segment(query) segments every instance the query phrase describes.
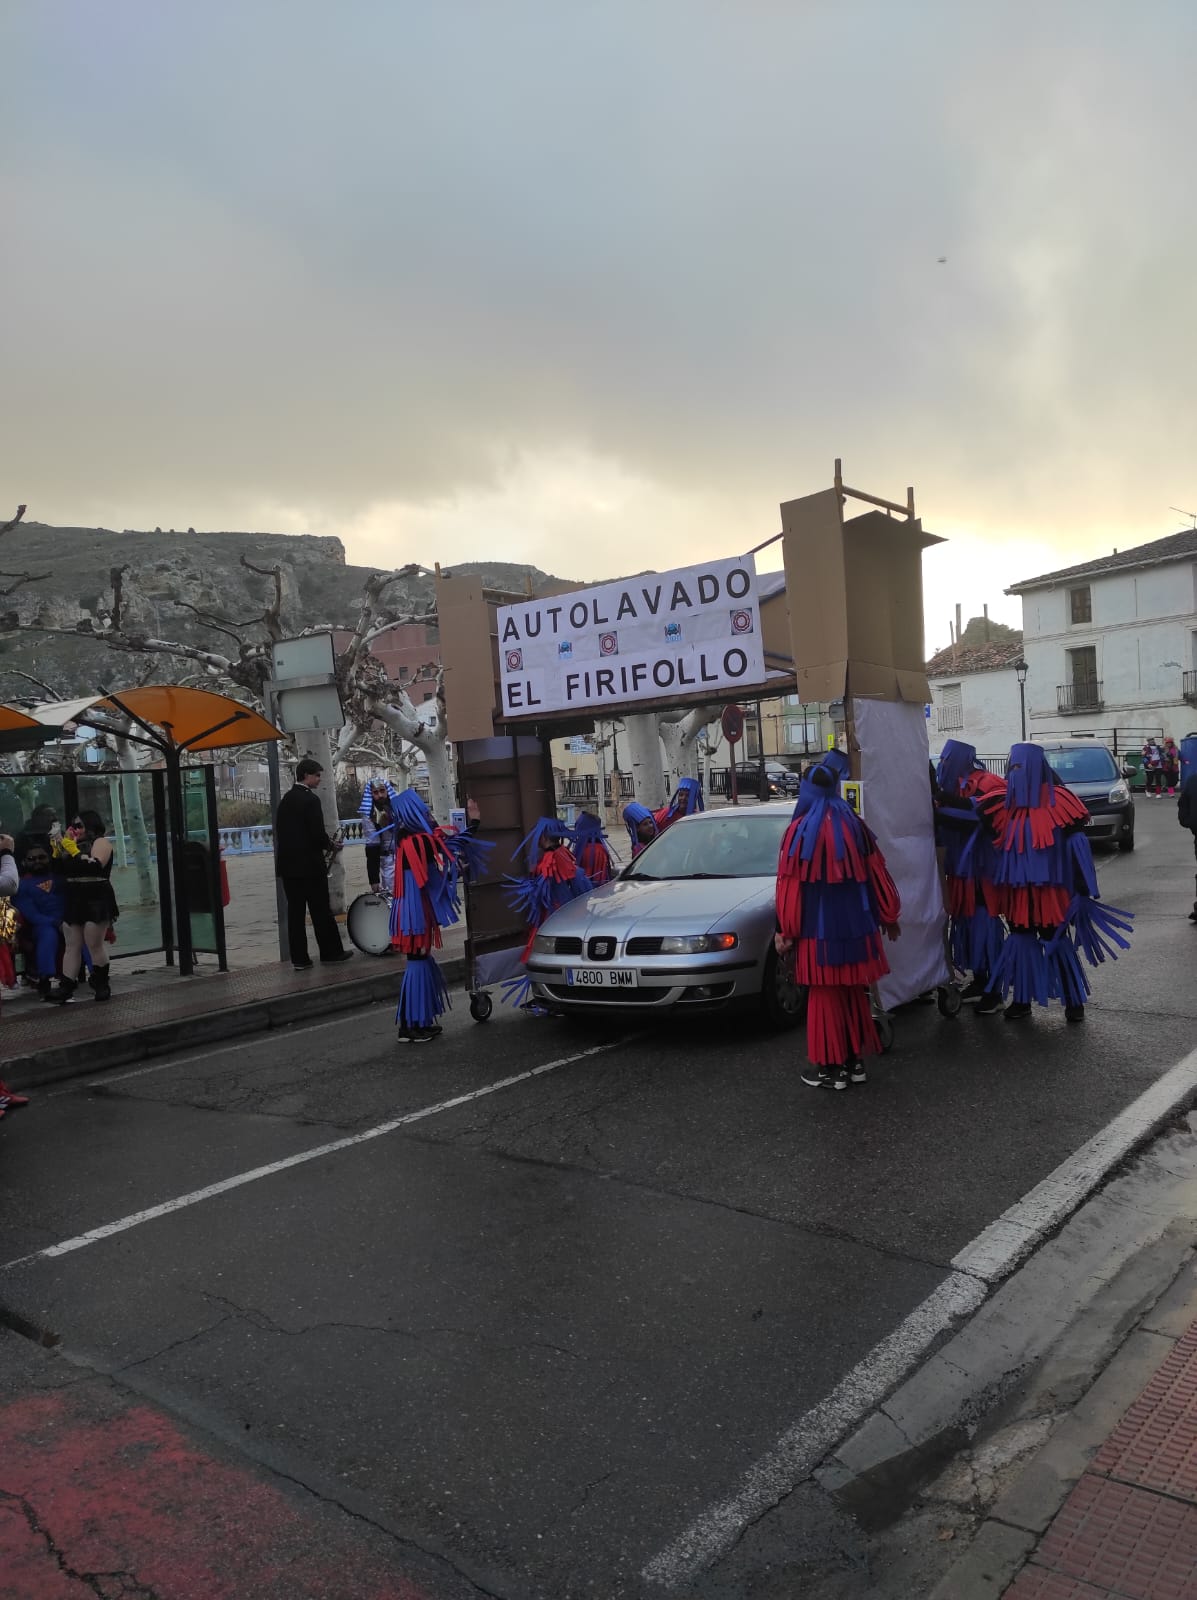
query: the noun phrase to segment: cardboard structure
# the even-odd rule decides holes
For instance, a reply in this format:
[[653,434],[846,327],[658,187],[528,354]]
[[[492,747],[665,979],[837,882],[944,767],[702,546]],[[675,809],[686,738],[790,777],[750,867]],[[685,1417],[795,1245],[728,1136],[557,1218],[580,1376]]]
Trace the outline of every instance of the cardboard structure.
[[[944,919],[929,782],[929,748],[924,708],[931,696],[924,668],[924,621],[921,560],[923,551],[943,540],[925,532],[915,512],[913,489],[901,503],[845,486],[837,459],[832,487],[782,504],[783,552],[796,682],[803,701],[844,701],[852,779],[857,780],[865,819],[877,836],[902,898],[902,936],[887,949],[892,971],[878,986],[882,1003],[891,1007],[950,980],[944,946]],[[851,501],[869,507],[856,515],[844,515]]]

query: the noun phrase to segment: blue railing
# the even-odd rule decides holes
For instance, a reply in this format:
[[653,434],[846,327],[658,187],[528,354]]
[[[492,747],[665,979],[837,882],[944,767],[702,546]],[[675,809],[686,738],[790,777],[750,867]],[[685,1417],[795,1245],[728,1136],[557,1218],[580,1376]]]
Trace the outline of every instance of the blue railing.
[[[218,832],[221,854],[226,857],[271,852],[273,848],[273,833],[272,824],[262,824],[220,828]],[[341,819],[339,824],[346,845],[364,843],[364,824],[362,818],[356,816],[350,819]]]

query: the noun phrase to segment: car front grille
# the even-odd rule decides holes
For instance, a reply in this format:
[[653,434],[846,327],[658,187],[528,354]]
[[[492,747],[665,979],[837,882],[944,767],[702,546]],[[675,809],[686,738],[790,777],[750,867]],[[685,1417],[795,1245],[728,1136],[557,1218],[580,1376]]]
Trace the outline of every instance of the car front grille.
[[554,950],[557,955],[580,955],[582,951],[582,941],[580,937],[572,936],[559,936],[556,940]]
[[576,1004],[582,1002],[588,1006],[595,1003],[648,1004],[660,1003],[671,991],[664,988],[579,988],[549,983],[546,987],[548,993],[553,997]]
[[660,954],[662,946],[662,938],[642,936],[629,939],[626,948],[627,956],[643,956]]

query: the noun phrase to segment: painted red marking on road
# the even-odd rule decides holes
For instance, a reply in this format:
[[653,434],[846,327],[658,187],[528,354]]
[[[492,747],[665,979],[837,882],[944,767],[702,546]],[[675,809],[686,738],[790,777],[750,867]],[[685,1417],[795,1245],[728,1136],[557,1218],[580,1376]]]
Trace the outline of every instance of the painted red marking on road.
[[124,1573],[129,1593],[136,1582],[162,1600],[242,1600],[285,1600],[352,1595],[358,1600],[431,1600],[396,1570],[397,1558],[385,1535],[359,1531],[338,1509],[299,1494],[285,1494],[244,1467],[203,1452],[163,1414],[144,1404],[126,1406],[108,1385],[84,1383],[71,1389],[40,1393],[0,1409],[0,1591],[27,1600],[79,1600],[94,1594],[97,1575]]

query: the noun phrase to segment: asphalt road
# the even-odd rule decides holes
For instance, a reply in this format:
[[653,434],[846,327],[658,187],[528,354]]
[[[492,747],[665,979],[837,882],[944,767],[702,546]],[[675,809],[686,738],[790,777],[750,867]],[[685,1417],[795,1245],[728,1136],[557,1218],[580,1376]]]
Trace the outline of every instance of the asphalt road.
[[[1139,802],[1139,850],[1100,861],[1104,895],[1138,915],[1133,954],[1095,977],[1095,1001],[1081,1030],[1054,1013],[1025,1026],[920,1008],[898,1017],[896,1046],[863,1087],[835,1096],[800,1084],[801,1042],[732,1019],[672,1028],[597,1028],[501,1013],[481,1027],[459,1005],[437,1045],[400,1049],[381,1009],[70,1085],[0,1125],[0,1307],[62,1338],[64,1348],[259,1461],[371,1520],[432,1561],[433,1594],[487,1593],[519,1600],[654,1593],[639,1573],[945,1277],[951,1257],[1190,1049],[1197,1012],[1191,837],[1177,828],[1173,804]],[[751,1595],[742,1546],[724,1583],[714,1573],[703,1592]],[[120,1228],[51,1256],[36,1253],[118,1222]],[[211,1196],[194,1193],[269,1168]]]

